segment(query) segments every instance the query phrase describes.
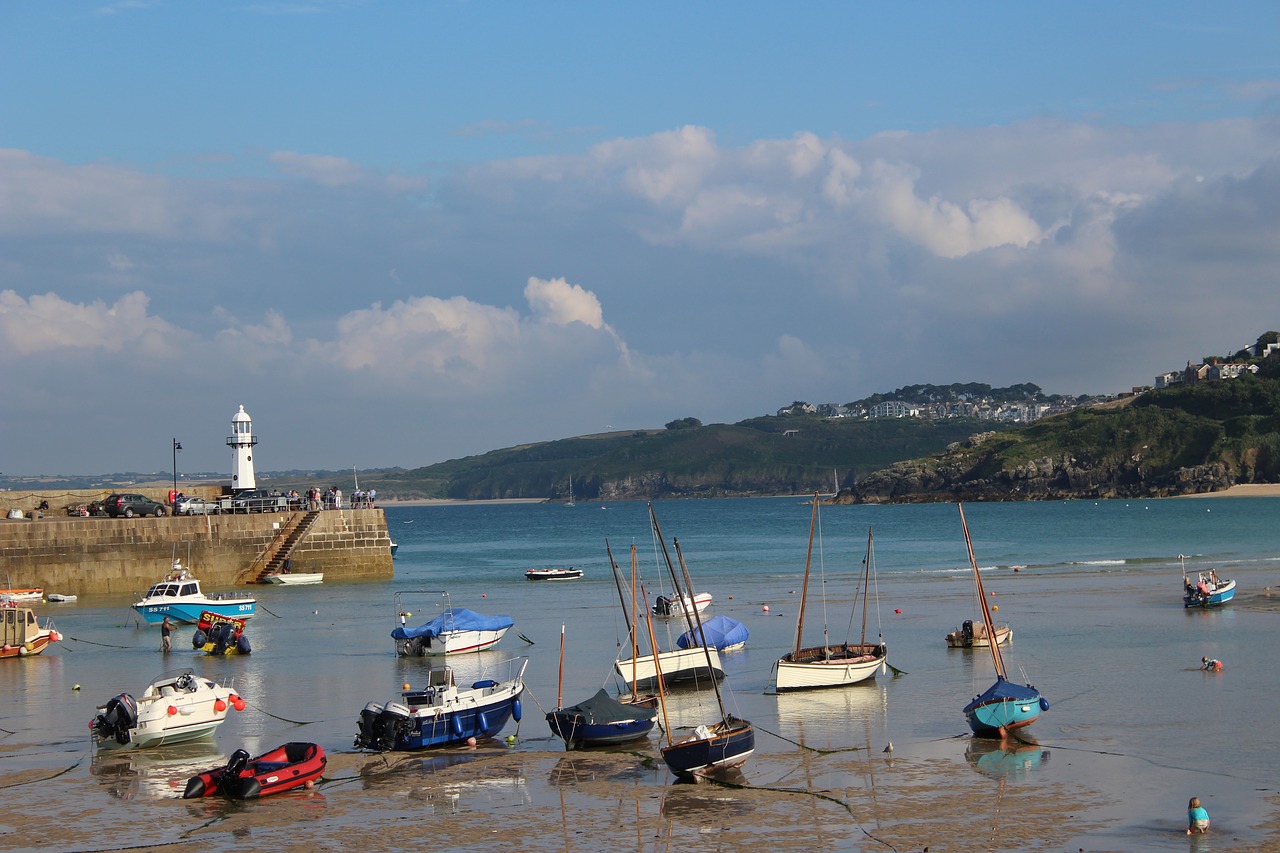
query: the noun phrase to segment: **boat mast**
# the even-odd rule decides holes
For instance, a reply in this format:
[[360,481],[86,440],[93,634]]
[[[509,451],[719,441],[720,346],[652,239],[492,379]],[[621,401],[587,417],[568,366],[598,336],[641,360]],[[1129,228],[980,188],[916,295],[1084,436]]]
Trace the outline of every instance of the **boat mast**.
[[967,548],[976,584],[976,588],[987,633],[988,646],[991,651],[993,662],[998,679],[1005,680],[1005,669],[1003,663],[982,581],[973,548],[962,505],[957,503],[962,523]]
[[[701,644],[722,719],[727,728],[729,724],[728,716],[725,711],[723,701],[717,680],[715,676],[711,660],[708,642],[704,632],[699,610],[694,607],[694,617],[697,623],[695,639],[701,639]],[[673,542],[684,578],[686,586],[690,589],[690,596],[692,597],[692,585],[682,552],[677,538],[673,538]]]
[[651,501],[648,506],[653,531],[659,543],[674,587],[673,594],[683,616],[687,630],[694,631],[694,624],[689,612],[691,610],[697,613],[696,605],[693,599],[694,595],[691,587],[688,592],[688,602],[685,601],[684,594],[681,590],[681,584],[678,578],[661,530],[652,506]]
[[818,516],[819,496],[815,491],[814,496],[804,578],[802,588],[802,595],[798,614],[792,660],[797,660],[802,647],[802,636],[807,600],[807,594],[815,530]]
[[869,526],[868,535],[867,551],[863,561],[864,565],[864,581],[863,598],[864,608],[860,644],[865,646],[866,642],[866,630],[869,599],[868,595],[869,589],[869,581],[873,551],[872,548],[872,527]]
[[645,604],[645,613],[651,645],[656,676],[656,683],[659,700],[663,716],[663,724],[669,747],[673,742],[665,701],[666,692],[661,669],[660,658],[657,647],[652,622],[652,613],[647,604],[647,595],[641,582],[640,589],[642,598]]
[[627,628],[629,634],[633,633],[632,624],[628,614],[626,598],[623,592],[620,571],[612,554],[608,540],[606,537],[606,549],[608,556],[614,575],[615,583]]

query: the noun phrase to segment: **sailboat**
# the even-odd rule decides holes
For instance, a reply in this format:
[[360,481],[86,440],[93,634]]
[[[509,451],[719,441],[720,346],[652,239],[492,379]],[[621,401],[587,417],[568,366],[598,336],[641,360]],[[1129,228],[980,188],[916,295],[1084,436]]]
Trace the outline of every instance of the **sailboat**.
[[[659,652],[656,645],[651,643],[651,655],[639,655],[633,645],[632,658],[616,660],[615,667],[620,677],[647,688],[655,686],[661,681],[668,685],[724,678],[724,672],[717,649],[711,647],[707,653],[699,646],[684,648],[678,647],[666,652]],[[701,616],[694,607],[683,608],[679,615],[684,619],[688,630],[692,631],[694,627],[693,618]],[[662,538],[650,504],[650,517],[656,541]],[[674,596],[675,600],[681,600],[678,584]],[[610,560],[614,567],[616,581],[617,568],[610,553]],[[631,620],[633,632],[638,630],[635,620]],[[662,542],[662,552],[666,555],[666,545]],[[636,551],[633,545],[633,562]],[[707,636],[701,633],[694,636]],[[646,610],[646,615],[653,611]]]
[[568,707],[562,705],[565,628],[562,624],[560,655],[559,682],[556,708],[546,714],[547,721],[553,733],[563,739],[568,749],[626,743],[646,737],[655,725],[657,711],[650,705],[625,703],[614,699],[602,688],[587,700]]
[[805,648],[802,644],[815,530],[818,526],[819,494],[814,496],[804,580],[793,649],[777,661],[775,686],[779,692],[794,690],[842,687],[873,679],[878,669],[883,670],[887,665],[887,649],[882,637],[875,644],[866,641],[869,581],[874,564],[872,529],[868,529],[867,550],[864,560],[863,619],[861,638],[855,645],[847,642],[833,646],[828,640],[824,624],[823,645]]
[[[1041,711],[1048,710],[1049,704],[1033,686],[1020,684],[1007,680],[999,643],[988,643],[997,678],[990,688],[970,701],[963,709],[967,722],[976,737],[1004,738],[1011,732],[1034,723]],[[995,636],[995,630],[964,514],[962,504],[958,504],[964,534],[987,635]]]
[[[754,751],[754,728],[750,722],[733,716],[726,712],[719,685],[713,679],[713,686],[721,719],[709,725],[698,725],[690,735],[678,741],[672,739],[670,725],[664,726],[669,743],[661,749],[664,761],[677,776],[693,779],[742,766]],[[662,544],[662,550],[677,593],[681,588],[651,505],[649,509],[652,524]],[[679,561],[685,589],[691,591],[693,587],[678,541],[673,540]],[[713,649],[704,644],[700,648],[705,655],[710,669]],[[694,610],[693,617],[700,636],[703,629],[700,614]],[[665,691],[658,693],[665,717]]]
[[572,475],[569,478],[569,492],[568,499],[565,504],[566,507],[576,507],[576,502],[574,501],[572,479]]

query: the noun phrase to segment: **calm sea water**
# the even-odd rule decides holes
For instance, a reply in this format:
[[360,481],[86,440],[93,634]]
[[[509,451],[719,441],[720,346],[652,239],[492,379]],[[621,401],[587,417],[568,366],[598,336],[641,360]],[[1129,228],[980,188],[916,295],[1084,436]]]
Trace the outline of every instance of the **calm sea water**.
[[[1192,793],[1207,801],[1215,824],[1241,839],[1260,838],[1275,787],[1278,670],[1274,662],[1280,616],[1280,499],[1193,499],[968,505],[965,511],[996,619],[1012,624],[1015,640],[1004,656],[1011,677],[1035,683],[1053,705],[1030,730],[1042,745],[1032,761],[1020,760],[1014,785],[1087,785],[1113,796],[1110,833],[1078,846],[1124,850],[1162,849]],[[157,630],[138,627],[125,597],[86,597],[74,604],[41,606],[69,639],[39,659],[0,664],[0,742],[8,772],[59,765],[104,788],[93,819],[103,825],[134,823],[135,844],[154,839],[136,836],[137,811],[111,809],[112,796],[132,803],[175,792],[148,788],[146,775],[96,758],[88,749],[87,725],[96,704],[121,691],[138,692],[159,672],[184,665],[237,688],[252,707],[221,726],[216,743],[181,749],[171,760],[203,768],[241,746],[257,752],[289,739],[313,739],[332,751],[349,750],[357,715],[366,702],[392,699],[403,682],[421,682],[427,663],[393,656],[393,595],[411,589],[415,623],[437,613],[443,590],[455,605],[516,618],[516,625],[497,650],[456,662],[463,676],[491,674],[512,655],[529,655],[527,710],[516,749],[562,751],[536,708],[556,704],[560,631],[566,632],[564,701],[576,702],[610,681],[615,652],[625,641],[622,613],[605,554],[606,539],[625,571],[633,542],[649,595],[670,590],[658,571],[645,503],[389,507],[388,524],[398,546],[395,581],[259,589],[260,613],[249,625],[253,656],[216,658],[188,653],[190,628],[175,636],[175,653],[162,658]],[[876,592],[869,634],[883,633],[892,666],[906,673],[846,691],[772,696],[772,664],[792,644],[811,508],[804,497],[667,502],[655,506],[665,535],[678,539],[698,590],[715,595],[710,612],[736,617],[752,631],[746,651],[724,655],[730,709],[758,725],[757,754],[745,770],[750,783],[775,784],[792,769],[797,742],[823,749],[858,746],[878,751],[891,740],[901,758],[964,760],[967,730],[960,708],[994,678],[988,653],[946,649],[944,633],[979,614],[955,505],[823,507],[805,639],[857,637],[862,621],[850,616],[870,526],[875,532]],[[1184,611],[1180,598],[1183,565],[1189,571],[1212,567],[1240,585],[1235,604],[1216,611]],[[552,565],[584,567],[584,579],[565,583],[527,583],[524,569]],[[692,725],[715,711],[711,693],[680,695],[673,712]],[[1203,654],[1226,661],[1221,675],[1198,671]],[[25,796],[20,788],[5,792],[11,803]]]

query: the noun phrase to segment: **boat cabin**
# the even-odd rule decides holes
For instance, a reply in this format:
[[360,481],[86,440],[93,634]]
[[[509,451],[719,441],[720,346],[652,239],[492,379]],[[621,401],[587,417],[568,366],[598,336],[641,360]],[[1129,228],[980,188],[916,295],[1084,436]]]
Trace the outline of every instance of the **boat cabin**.
[[452,667],[440,667],[429,670],[428,686],[420,691],[408,691],[403,694],[404,702],[411,708],[417,708],[444,705],[446,699],[452,694],[456,697],[456,689]]
[[164,581],[151,586],[144,597],[148,599],[166,597],[181,597],[198,595],[200,591],[198,582],[193,579],[179,581]]
[[3,615],[3,645],[7,647],[21,646],[35,639],[39,630],[34,613],[30,608],[7,605],[0,610]]

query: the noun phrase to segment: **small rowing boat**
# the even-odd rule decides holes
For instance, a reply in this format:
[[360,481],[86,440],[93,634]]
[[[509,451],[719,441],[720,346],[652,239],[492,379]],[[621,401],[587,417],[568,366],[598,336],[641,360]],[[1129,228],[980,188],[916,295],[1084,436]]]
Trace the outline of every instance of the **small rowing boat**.
[[581,578],[584,570],[571,567],[566,568],[558,567],[528,569],[525,573],[526,579],[535,581],[540,580],[565,580]]

